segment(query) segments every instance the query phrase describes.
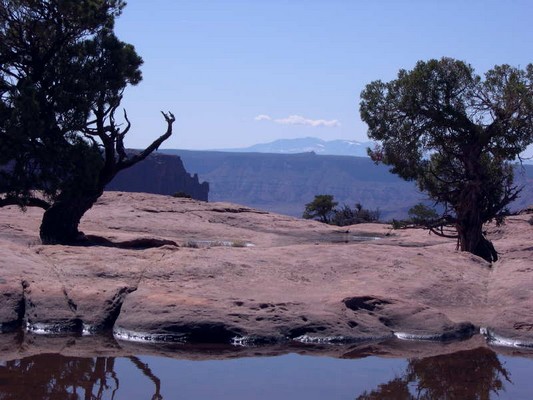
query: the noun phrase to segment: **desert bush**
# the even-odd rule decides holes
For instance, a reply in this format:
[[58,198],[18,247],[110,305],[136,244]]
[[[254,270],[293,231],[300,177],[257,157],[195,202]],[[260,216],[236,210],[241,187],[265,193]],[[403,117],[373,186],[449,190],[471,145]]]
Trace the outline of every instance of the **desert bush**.
[[180,191],[173,194],[172,197],[179,198],[186,198],[190,199],[193,197],[186,192]]
[[438,221],[440,217],[436,210],[431,207],[427,206],[422,203],[418,203],[410,208],[408,211],[408,218],[399,220],[395,219],[392,220],[391,223],[393,229],[402,229],[420,227],[424,227],[428,228],[435,224],[436,221]]
[[334,208],[339,204],[333,200],[335,199],[333,195],[316,195],[314,200],[307,204],[302,218],[309,219],[316,219],[322,222],[327,223],[332,225],[343,226],[365,223],[376,222],[380,220],[380,213],[379,209],[373,210],[365,209],[360,203],[356,203],[353,209],[349,206],[345,204],[340,209]]
[[327,223],[331,222],[330,216],[335,213],[334,209],[338,203],[334,201],[334,195],[324,194],[322,195],[316,195],[313,201],[305,205],[305,209],[302,217],[305,219],[317,219],[322,222]]
[[375,222],[379,221],[380,215],[379,209],[373,210],[366,209],[358,202],[353,209],[346,205],[344,205],[340,210],[334,210],[334,214],[331,220],[331,224],[339,226],[344,226],[365,223]]
[[426,226],[439,218],[439,216],[435,209],[425,205],[423,203],[419,203],[409,209],[408,212],[409,218],[409,222],[410,222],[416,225]]

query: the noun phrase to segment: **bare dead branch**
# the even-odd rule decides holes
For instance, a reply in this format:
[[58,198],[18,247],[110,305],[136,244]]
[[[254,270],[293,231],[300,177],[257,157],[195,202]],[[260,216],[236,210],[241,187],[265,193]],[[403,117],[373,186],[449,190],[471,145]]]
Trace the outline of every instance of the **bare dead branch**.
[[167,128],[166,132],[157,139],[149,146],[145,150],[121,162],[117,165],[117,169],[120,170],[130,167],[138,162],[143,160],[154,151],[156,151],[162,143],[172,135],[172,127],[175,120],[175,116],[171,112],[165,113],[161,111],[167,123]]
[[127,126],[122,130],[123,131],[118,133],[116,141],[116,150],[119,157],[119,163],[126,159],[127,155],[125,151],[124,140],[125,135],[127,134],[130,129],[131,125],[131,123],[129,119],[128,118],[126,110],[125,109],[123,110],[124,116],[125,121],[126,119]]
[[121,134],[122,138],[128,133],[131,127],[131,123],[128,117],[126,110],[125,109],[123,110],[124,118],[125,120],[127,125],[126,126],[122,131]]

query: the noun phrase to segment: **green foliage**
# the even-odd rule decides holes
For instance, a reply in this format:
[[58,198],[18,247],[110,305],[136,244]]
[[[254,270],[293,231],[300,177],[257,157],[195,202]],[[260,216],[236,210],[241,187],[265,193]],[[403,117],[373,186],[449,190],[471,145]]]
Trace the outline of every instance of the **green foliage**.
[[185,198],[190,199],[193,197],[186,192],[180,191],[173,194],[172,197],[179,198]]
[[434,227],[439,225],[441,221],[441,217],[434,208],[427,206],[422,203],[418,203],[412,207],[408,210],[408,214],[409,218],[400,220],[393,219],[391,223],[393,229],[402,229],[420,227],[424,227],[430,229]]
[[331,224],[339,226],[344,226],[357,224],[364,223],[368,223],[375,222],[379,221],[380,215],[379,210],[369,210],[364,208],[361,204],[357,203],[353,209],[346,205],[345,205],[339,210],[334,210],[334,214],[331,220]]
[[339,226],[344,226],[362,223],[376,222],[380,219],[380,214],[379,210],[372,211],[364,208],[361,204],[357,203],[353,209],[346,205],[345,204],[340,210],[335,208],[339,203],[334,201],[333,195],[316,195],[313,201],[307,204],[302,218],[309,219],[317,219],[322,222]]
[[305,210],[303,214],[303,218],[308,219],[317,219],[325,223],[330,223],[330,218],[334,211],[334,208],[339,204],[334,201],[334,196],[325,194],[323,195],[316,195],[313,201],[305,205]]
[[403,229],[408,227],[410,223],[410,221],[408,220],[401,220],[393,219],[391,223],[392,229]]
[[[130,127],[130,123],[125,112],[123,125],[116,122],[115,113],[120,104],[125,87],[141,82],[140,68],[142,61],[132,45],[120,41],[113,32],[114,21],[126,4],[121,0],[0,0],[0,183],[3,193],[0,197],[0,206],[17,204],[23,208],[31,204],[46,209],[41,228],[41,238],[47,242],[65,242],[77,236],[77,226],[81,217],[102,193],[105,186],[120,171],[145,158],[171,135],[174,118],[171,113],[163,115],[168,125],[167,132],[140,153],[130,154],[125,151],[124,138]],[[40,189],[40,196],[35,196],[35,189]]]
[[92,187],[103,164],[103,158],[95,135],[88,135],[86,129],[91,119],[96,120],[98,111],[110,115],[110,111],[119,105],[125,85],[139,83],[141,76],[139,68],[142,62],[132,46],[119,41],[112,32],[115,17],[119,15],[125,3],[121,1],[103,0],[83,0],[79,1],[53,0],[42,1],[24,0],[1,0],[0,5],[0,88],[0,164],[13,163],[10,173],[4,171],[2,177],[11,198],[23,199],[31,196],[31,190],[39,187],[52,202],[63,191],[85,186]]
[[496,66],[485,74],[485,80],[475,74],[473,68],[464,62],[448,58],[419,62],[412,71],[400,70],[396,79],[389,82],[375,81],[367,85],[361,96],[360,110],[362,119],[369,125],[368,137],[381,143],[368,153],[374,161],[391,165],[391,171],[408,180],[415,180],[418,187],[443,207],[448,220],[455,224],[462,249],[479,255],[488,248],[482,237],[482,224],[496,217],[518,196],[519,189],[513,185],[513,172],[511,162],[533,142],[533,63],[521,70],[507,65]]
[[423,203],[419,203],[412,207],[408,211],[409,219],[413,224],[418,225],[424,226],[429,225],[434,222],[439,218],[439,215],[435,209],[425,205]]

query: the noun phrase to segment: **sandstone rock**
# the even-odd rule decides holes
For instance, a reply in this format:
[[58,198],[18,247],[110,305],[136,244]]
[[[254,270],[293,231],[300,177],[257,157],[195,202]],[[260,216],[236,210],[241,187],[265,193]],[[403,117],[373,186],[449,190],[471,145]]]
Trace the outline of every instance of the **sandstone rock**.
[[[505,225],[486,227],[502,259],[492,266],[474,255],[455,251],[455,242],[417,230],[393,231],[384,224],[368,224],[339,228],[225,203],[207,203],[164,196],[129,193],[107,193],[85,216],[80,227],[88,237],[103,238],[99,245],[73,246],[42,246],[37,237],[41,213],[30,209],[25,215],[11,207],[0,209],[2,228],[0,232],[0,326],[6,331],[27,323],[31,329],[80,332],[84,330],[105,331],[113,328],[120,339],[156,339],[171,342],[224,343],[322,346],[326,343],[341,342],[363,352],[364,344],[400,338],[450,341],[467,338],[486,328],[490,339],[506,338],[528,343],[533,341],[533,300],[529,294],[533,283],[533,230],[527,215],[511,216]],[[121,247],[121,243],[140,243],[145,245]],[[145,248],[147,243],[162,246]],[[362,235],[370,240],[355,240]]]

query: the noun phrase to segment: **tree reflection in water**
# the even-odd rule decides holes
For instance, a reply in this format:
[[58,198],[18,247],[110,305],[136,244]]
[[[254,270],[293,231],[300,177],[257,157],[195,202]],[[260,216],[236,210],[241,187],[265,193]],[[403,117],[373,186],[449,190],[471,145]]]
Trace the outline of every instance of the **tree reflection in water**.
[[478,348],[478,349],[419,359],[412,359],[408,361],[408,365],[404,374],[384,384],[379,385],[377,389],[370,392],[365,392],[355,399],[359,400],[428,400],[432,399],[489,400],[492,392],[497,395],[504,387],[504,381],[511,382],[508,371],[503,367],[495,353],[487,348]]
[[[32,399],[55,400],[93,400],[114,399],[119,387],[119,380],[115,372],[115,358],[111,357],[82,358],[74,357],[67,357],[56,354],[43,354],[18,360],[8,361],[0,364],[0,400],[17,400]],[[136,357],[128,357],[137,368],[155,384],[155,392],[151,400],[162,400],[163,398],[160,393],[160,381],[152,372],[149,367]]]
[[[29,399],[58,400],[105,400],[122,398],[119,388],[121,377],[123,385],[131,385],[135,377],[120,365],[119,372],[125,376],[118,376],[114,357],[83,358],[62,356],[57,354],[44,354],[6,362],[0,362],[0,400],[22,400]],[[380,399],[397,400],[424,400],[435,399],[488,400],[492,394],[497,395],[504,387],[504,382],[510,382],[509,374],[500,362],[496,354],[487,347],[478,349],[419,359],[409,359],[407,368],[403,374],[369,392],[364,392],[356,400],[376,400]],[[126,357],[146,378],[145,384],[153,390],[152,400],[162,400],[160,379],[153,373],[149,366],[136,357]],[[257,371],[257,376],[264,380],[264,371]],[[122,389],[127,392],[130,388],[126,386]],[[289,373],[287,381],[292,379]]]

